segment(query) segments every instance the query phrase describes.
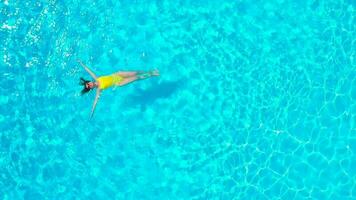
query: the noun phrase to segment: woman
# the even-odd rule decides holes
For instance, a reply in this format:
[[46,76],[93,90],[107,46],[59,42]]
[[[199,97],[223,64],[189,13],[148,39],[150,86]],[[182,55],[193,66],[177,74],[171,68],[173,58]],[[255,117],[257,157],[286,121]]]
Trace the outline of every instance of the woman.
[[92,117],[98,100],[100,96],[101,91],[108,88],[112,86],[122,86],[128,84],[137,80],[140,80],[148,78],[152,76],[159,76],[159,71],[155,70],[147,72],[141,71],[132,71],[118,72],[110,75],[98,77],[85,65],[79,60],[78,61],[91,76],[95,81],[89,81],[82,78],[80,78],[80,85],[81,85],[85,86],[81,92],[82,95],[86,93],[95,88],[97,89],[96,91],[96,95],[92,108],[91,113],[91,117]]

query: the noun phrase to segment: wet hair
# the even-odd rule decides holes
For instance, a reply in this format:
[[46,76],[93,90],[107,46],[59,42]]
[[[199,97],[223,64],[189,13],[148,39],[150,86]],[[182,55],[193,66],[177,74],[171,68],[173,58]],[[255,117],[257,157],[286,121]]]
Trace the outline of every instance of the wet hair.
[[79,84],[84,86],[84,87],[81,92],[81,96],[82,95],[90,91],[91,89],[92,88],[88,88],[87,89],[86,84],[90,82],[91,81],[85,80],[85,79],[81,77],[80,80]]

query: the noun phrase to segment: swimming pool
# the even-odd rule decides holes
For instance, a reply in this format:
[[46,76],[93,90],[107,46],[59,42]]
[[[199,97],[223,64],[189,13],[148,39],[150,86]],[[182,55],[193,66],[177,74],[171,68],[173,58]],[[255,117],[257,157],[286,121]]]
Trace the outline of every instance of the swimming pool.
[[[350,0],[264,1],[259,0],[219,1],[93,1],[18,1],[6,0],[1,3],[0,55],[1,73],[0,96],[0,199],[306,199],[354,199],[356,194],[356,124],[355,1]],[[159,68],[161,76],[103,92],[93,119],[89,119],[90,110],[95,93],[80,97],[79,77],[90,78],[75,60],[79,58],[100,76],[122,70],[145,70]]]

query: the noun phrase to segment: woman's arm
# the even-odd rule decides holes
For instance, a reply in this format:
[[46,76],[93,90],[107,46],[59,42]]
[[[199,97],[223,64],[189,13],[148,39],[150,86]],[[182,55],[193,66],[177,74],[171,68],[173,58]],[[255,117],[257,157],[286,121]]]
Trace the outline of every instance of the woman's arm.
[[97,76],[85,65],[79,60],[77,60],[84,68],[92,77],[94,79],[97,81]]
[[96,105],[98,101],[98,100],[100,97],[101,90],[98,88],[96,91],[96,95],[93,105],[91,113],[91,117],[90,115],[91,119],[93,115],[96,107]]

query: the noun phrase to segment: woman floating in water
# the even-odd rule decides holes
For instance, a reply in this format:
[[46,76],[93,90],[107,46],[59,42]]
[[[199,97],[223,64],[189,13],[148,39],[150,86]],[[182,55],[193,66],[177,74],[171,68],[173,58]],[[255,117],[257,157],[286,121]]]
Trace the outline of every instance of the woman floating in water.
[[82,95],[88,92],[92,89],[96,88],[96,95],[92,108],[91,113],[91,117],[92,117],[98,100],[100,96],[101,91],[108,88],[112,86],[122,86],[128,84],[137,80],[140,80],[148,78],[154,76],[159,76],[159,71],[157,70],[150,71],[146,72],[142,71],[124,71],[115,73],[110,75],[98,77],[85,65],[79,60],[78,61],[85,69],[91,76],[95,81],[89,81],[82,78],[80,78],[80,85],[84,85],[84,89],[81,92]]

